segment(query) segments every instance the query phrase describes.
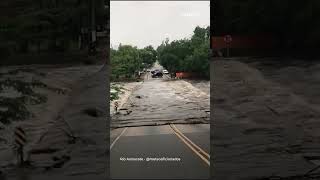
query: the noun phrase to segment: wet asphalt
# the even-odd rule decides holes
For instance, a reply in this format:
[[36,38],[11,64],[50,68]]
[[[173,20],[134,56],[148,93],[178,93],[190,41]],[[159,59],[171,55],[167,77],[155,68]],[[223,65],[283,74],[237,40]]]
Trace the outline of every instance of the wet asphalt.
[[[175,123],[173,127],[170,122],[171,119],[178,119],[192,118],[196,120],[208,116],[206,112],[200,111],[196,104],[190,103],[186,103],[188,99],[182,99],[176,95],[174,91],[165,85],[167,77],[154,79],[150,76],[146,75],[145,81],[131,96],[134,100],[128,103],[124,107],[132,112],[126,115],[121,114],[113,118],[113,125],[118,124],[118,128],[111,130],[110,143],[111,141],[110,171],[112,179],[206,179],[210,178],[210,157],[203,154],[210,154],[210,124],[206,123],[189,124],[184,121],[184,124]],[[142,96],[137,99],[136,96]]]
[[[210,166],[207,164],[180,139],[172,130],[168,124],[164,126],[156,126],[134,127],[128,128],[116,142],[112,147],[110,160],[111,160],[110,168],[111,178],[118,179],[131,179],[135,178],[144,179],[161,179],[165,178],[172,179],[206,179],[210,177]],[[210,131],[203,131],[201,127],[193,126],[193,132],[188,133],[188,137],[193,140],[198,140],[194,143],[202,145],[202,149],[209,153],[209,137]],[[147,158],[163,158],[161,157],[172,158],[180,158],[180,160],[170,161],[147,161]],[[123,160],[122,158],[144,158],[140,161],[133,159]],[[111,142],[114,142],[115,138],[111,138]]]

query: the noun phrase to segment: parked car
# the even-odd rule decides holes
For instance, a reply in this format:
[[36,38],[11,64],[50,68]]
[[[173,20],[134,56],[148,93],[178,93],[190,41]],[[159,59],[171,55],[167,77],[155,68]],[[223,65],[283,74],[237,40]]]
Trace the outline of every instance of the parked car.
[[163,73],[159,71],[155,71],[152,75],[152,78],[163,77]]
[[169,74],[169,72],[168,71],[164,69],[162,72],[164,74]]
[[161,71],[157,69],[153,70],[150,72],[153,74]]

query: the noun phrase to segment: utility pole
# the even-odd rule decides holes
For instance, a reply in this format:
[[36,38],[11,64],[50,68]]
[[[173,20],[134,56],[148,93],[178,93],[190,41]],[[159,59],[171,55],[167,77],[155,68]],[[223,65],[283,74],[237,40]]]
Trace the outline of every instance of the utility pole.
[[95,10],[95,1],[97,0],[91,0],[91,38],[89,50],[89,54],[95,54],[96,52],[96,24],[95,19],[96,21],[95,13],[96,15]]
[[140,78],[140,71],[141,65],[139,53],[140,53],[138,50],[137,56],[138,54],[137,58],[138,56],[138,61],[139,65],[138,70],[138,75]]
[[107,23],[105,31],[106,29],[107,33],[107,51],[106,51],[107,53],[106,64],[109,64],[110,62],[110,47],[109,49],[110,43],[110,22],[109,18],[107,18],[107,15],[111,14],[110,13],[110,1],[104,1],[106,13],[107,13],[106,17],[103,18],[107,19],[106,24]]

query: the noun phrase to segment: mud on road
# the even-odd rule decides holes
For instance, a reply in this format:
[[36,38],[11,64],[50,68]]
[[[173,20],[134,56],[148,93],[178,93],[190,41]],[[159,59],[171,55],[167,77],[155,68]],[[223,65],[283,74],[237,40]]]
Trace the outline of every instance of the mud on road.
[[119,110],[120,113],[112,117],[111,128],[129,127],[131,126],[162,125],[172,123],[188,123],[192,124],[201,123],[209,123],[210,115],[210,105],[209,100],[210,96],[207,92],[203,91],[189,83],[183,80],[171,80],[167,75],[162,78],[151,78],[151,74],[146,74],[143,83],[139,84],[131,94],[128,99]]
[[[10,124],[1,124],[0,134],[6,141],[2,142],[0,150],[0,170],[5,173],[7,179],[51,179],[59,179],[64,178],[68,179],[84,177],[105,177],[106,164],[104,159],[106,158],[106,150],[104,144],[107,141],[105,136],[107,123],[105,110],[107,109],[105,101],[107,88],[106,83],[107,70],[100,70],[102,66],[96,65],[90,66],[76,66],[68,67],[52,66],[26,67],[22,66],[1,68],[2,78],[7,78],[17,80],[27,86],[34,79],[46,85],[42,87],[32,87],[33,92],[44,94],[47,100],[39,104],[34,105],[26,103],[26,108],[34,115],[21,121],[14,121]],[[21,169],[17,168],[15,155],[12,146],[14,146],[12,129],[17,125],[22,126],[26,132],[28,142],[25,148],[25,160],[29,161],[29,167]],[[1,93],[1,97],[14,97],[24,95],[6,87]],[[66,91],[56,91],[61,89]]]

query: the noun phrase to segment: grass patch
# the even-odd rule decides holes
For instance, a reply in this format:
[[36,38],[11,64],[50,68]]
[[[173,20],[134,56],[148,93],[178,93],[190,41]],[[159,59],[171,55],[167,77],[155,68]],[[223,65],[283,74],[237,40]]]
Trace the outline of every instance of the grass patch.
[[123,90],[125,89],[120,85],[118,85],[112,84],[110,90],[110,99],[111,101],[119,99],[119,94],[125,93],[124,92]]

